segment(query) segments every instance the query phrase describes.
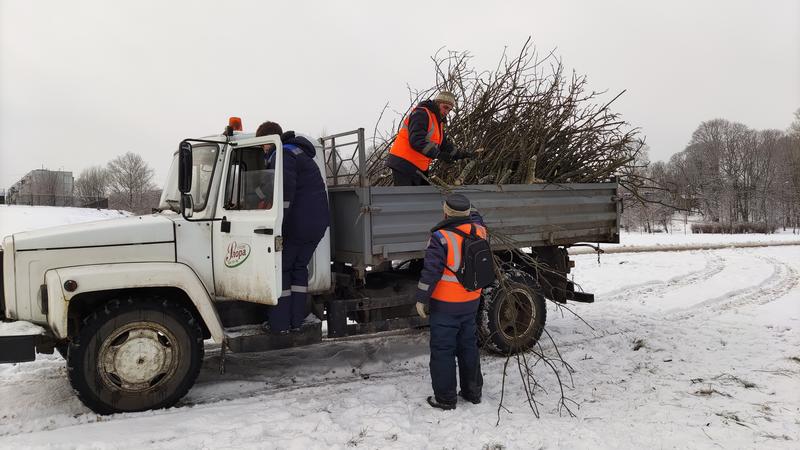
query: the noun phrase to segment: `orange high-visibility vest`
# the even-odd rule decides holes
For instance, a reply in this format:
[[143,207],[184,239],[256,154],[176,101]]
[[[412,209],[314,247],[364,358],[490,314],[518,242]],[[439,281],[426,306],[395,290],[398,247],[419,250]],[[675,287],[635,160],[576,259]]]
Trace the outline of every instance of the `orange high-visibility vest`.
[[415,166],[422,171],[428,171],[432,159],[423,153],[441,144],[443,139],[443,133],[442,126],[437,119],[434,113],[427,108],[423,107],[419,107],[427,113],[428,117],[428,129],[426,138],[428,143],[422,153],[411,147],[409,136],[409,125],[410,115],[404,119],[403,125],[396,137],[394,142],[390,150],[390,154],[397,156],[410,162]]
[[[462,248],[463,237],[454,232],[442,229],[438,230],[443,236],[448,251],[446,263],[442,277],[435,287],[431,297],[437,300],[447,302],[466,302],[478,299],[481,296],[482,288],[475,291],[468,291],[458,280],[454,272],[461,266]],[[477,235],[486,240],[487,234],[485,228],[477,224],[466,223],[455,228],[469,235],[471,226],[475,227]]]

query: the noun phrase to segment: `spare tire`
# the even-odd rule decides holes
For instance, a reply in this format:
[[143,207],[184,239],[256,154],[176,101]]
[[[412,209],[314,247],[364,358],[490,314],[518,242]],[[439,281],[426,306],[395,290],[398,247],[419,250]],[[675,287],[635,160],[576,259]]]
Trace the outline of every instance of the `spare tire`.
[[521,278],[516,278],[511,281],[485,289],[478,315],[478,327],[480,340],[487,350],[503,355],[508,355],[529,350],[538,342],[544,329],[546,318],[546,306],[545,299],[538,290]]

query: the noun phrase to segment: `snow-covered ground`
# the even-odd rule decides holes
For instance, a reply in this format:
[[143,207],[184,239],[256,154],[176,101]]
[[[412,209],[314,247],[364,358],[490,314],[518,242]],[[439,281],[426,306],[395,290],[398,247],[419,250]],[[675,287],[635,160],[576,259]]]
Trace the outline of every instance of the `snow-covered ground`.
[[[658,233],[648,233],[633,231],[623,231],[620,236],[621,244],[601,244],[602,249],[610,252],[636,250],[678,249],[685,248],[723,246],[746,246],[756,244],[769,244],[800,243],[800,229],[787,228],[786,230],[779,228],[774,234],[692,234],[691,229],[692,224],[704,222],[702,216],[689,216],[686,221],[681,214],[676,213],[672,221],[668,233],[660,229]],[[593,251],[586,248],[578,247],[571,249],[571,253],[577,254]]]
[[[219,348],[210,345],[199,381],[177,407],[166,410],[100,417],[81,405],[70,389],[61,357],[40,355],[35,362],[0,366],[0,448],[94,448],[523,448],[797,448],[800,441],[800,245],[733,249],[609,254],[576,256],[575,281],[597,295],[595,304],[569,304],[586,322],[551,304],[546,330],[553,339],[543,338],[542,347],[552,357],[556,346],[575,372],[559,371],[568,386],[565,393],[575,417],[558,408],[559,391],[553,373],[540,364],[534,372],[542,389],[535,390],[541,418],[535,418],[526,403],[516,363],[509,364],[503,408],[498,415],[504,358],[483,355],[484,401],[479,406],[461,402],[455,411],[445,412],[429,408],[424,399],[430,393],[426,331],[329,342],[307,348],[254,354],[227,355],[227,373],[219,374]],[[655,244],[643,238],[643,245]]]
[[796,233],[791,229],[784,231],[779,231],[773,234],[693,234],[689,232],[660,233],[650,234],[638,232],[623,232],[620,237],[621,243],[603,245],[603,248],[620,246],[624,247],[643,246],[683,246],[717,244],[767,243],[793,242],[800,243],[800,229]]

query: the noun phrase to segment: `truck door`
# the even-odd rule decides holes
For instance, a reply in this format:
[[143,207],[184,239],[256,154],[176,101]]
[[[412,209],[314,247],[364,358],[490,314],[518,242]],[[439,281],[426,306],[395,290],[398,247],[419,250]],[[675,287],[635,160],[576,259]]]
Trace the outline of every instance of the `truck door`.
[[[239,141],[226,156],[225,171],[221,180],[220,203],[217,216],[224,220],[213,222],[213,260],[215,289],[218,297],[275,305],[281,295],[281,235],[283,204],[283,187],[282,176],[283,156],[282,145],[277,135]],[[266,152],[264,146],[273,145],[274,149]]]

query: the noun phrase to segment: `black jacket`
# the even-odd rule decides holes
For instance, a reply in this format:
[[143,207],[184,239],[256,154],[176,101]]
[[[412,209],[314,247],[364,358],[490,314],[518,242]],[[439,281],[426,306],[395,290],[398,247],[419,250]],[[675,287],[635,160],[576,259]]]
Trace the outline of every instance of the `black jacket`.
[[306,243],[319,242],[323,236],[330,223],[330,218],[326,188],[318,166],[315,160],[316,150],[314,145],[304,137],[297,136],[291,131],[287,131],[282,137],[284,154],[283,181],[283,202],[284,212],[282,233],[285,240],[301,244]]

